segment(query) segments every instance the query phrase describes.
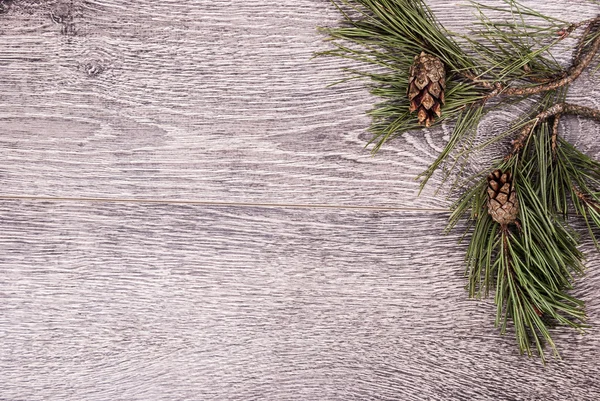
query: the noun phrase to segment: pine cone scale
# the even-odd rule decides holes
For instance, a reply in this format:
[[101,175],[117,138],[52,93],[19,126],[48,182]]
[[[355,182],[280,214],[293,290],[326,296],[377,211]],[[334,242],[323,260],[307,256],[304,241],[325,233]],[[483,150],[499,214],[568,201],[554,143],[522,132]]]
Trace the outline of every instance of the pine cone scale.
[[434,99],[429,93],[425,92],[425,93],[421,100],[421,105],[425,107],[428,110],[432,108],[435,103],[435,101]]
[[442,89],[439,83],[437,82],[431,82],[428,86],[428,92],[437,98],[440,98],[442,91]]

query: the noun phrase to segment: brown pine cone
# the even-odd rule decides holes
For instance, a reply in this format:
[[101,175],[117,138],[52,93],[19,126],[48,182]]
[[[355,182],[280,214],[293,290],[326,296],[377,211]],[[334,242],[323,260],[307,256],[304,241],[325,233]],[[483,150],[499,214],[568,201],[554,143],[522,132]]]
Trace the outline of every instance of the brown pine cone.
[[433,122],[436,116],[441,117],[441,105],[445,104],[444,95],[444,91],[446,87],[445,78],[445,67],[441,60],[435,56],[422,53],[414,57],[414,62],[409,71],[409,79],[408,98],[410,102],[409,112],[413,112],[418,110],[418,120],[420,124],[429,127]]
[[493,220],[504,226],[511,224],[516,222],[518,214],[518,201],[510,171],[503,172],[500,170],[496,170],[487,177],[488,185],[487,191],[488,197],[488,213],[492,216]]

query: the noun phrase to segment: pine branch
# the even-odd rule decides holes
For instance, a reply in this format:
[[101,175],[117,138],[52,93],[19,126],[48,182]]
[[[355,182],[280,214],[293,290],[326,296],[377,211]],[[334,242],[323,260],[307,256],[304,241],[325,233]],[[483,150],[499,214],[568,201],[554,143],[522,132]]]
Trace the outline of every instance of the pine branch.
[[[583,35],[576,51],[573,64],[564,76],[549,82],[533,86],[519,87],[508,87],[498,82],[494,83],[494,90],[487,95],[487,99],[500,95],[509,96],[523,96],[532,95],[556,89],[569,84],[576,80],[592,61],[600,48],[600,35],[598,35],[592,43],[589,49],[585,55],[581,55],[587,35]],[[600,15],[589,23],[586,33],[592,31],[600,26]]]
[[587,43],[586,38],[590,37],[590,34],[595,32],[597,33],[600,28],[600,16],[597,18],[582,22],[581,24],[573,24],[574,29],[584,25],[587,26],[583,33],[575,51],[573,57],[573,64],[581,64],[581,57],[583,53]]
[[[587,36],[592,28],[593,23],[598,21],[598,17],[581,21],[577,23],[570,24],[568,27],[564,28],[556,33],[563,39],[569,36],[573,32],[577,29],[583,26],[586,26],[586,30],[582,36]],[[580,51],[579,45],[578,48]]]
[[[483,81],[489,90],[493,90],[496,83],[500,84],[507,81],[517,81],[522,80],[534,82],[546,82],[560,76],[564,72],[562,68],[553,58],[550,49],[564,38],[556,36],[556,31],[565,29],[565,22],[543,15],[512,0],[499,0],[506,7],[494,7],[472,2],[473,6],[479,13],[479,23],[474,25],[470,35],[461,36],[477,54],[478,63],[480,69],[471,71],[479,81]],[[491,20],[484,14],[485,10],[493,10],[505,16],[504,20]],[[531,18],[526,23],[525,17]]]
[[578,105],[567,103],[557,103],[537,115],[534,120],[524,126],[521,130],[519,137],[512,142],[513,148],[512,153],[507,156],[511,157],[517,154],[522,148],[535,127],[540,123],[545,121],[551,117],[555,117],[555,121],[556,126],[553,130],[557,130],[558,119],[556,117],[565,114],[576,115],[593,119],[600,121],[600,109],[596,109]]
[[[514,331],[520,351],[528,355],[534,354],[531,344],[544,361],[544,344],[549,345],[555,356],[559,355],[550,333],[552,325],[565,325],[581,331],[584,327],[585,315],[582,302],[568,295],[567,291],[572,288],[575,275],[583,274],[582,253],[577,249],[578,239],[566,221],[558,217],[556,212],[568,203],[569,191],[563,191],[571,181],[584,187],[584,176],[592,177],[595,173],[589,169],[596,168],[595,174],[600,178],[600,165],[595,165],[559,138],[555,159],[553,159],[552,133],[549,124],[545,121],[537,125],[518,155],[502,162],[497,168],[505,172],[511,170],[519,208],[518,221],[498,222],[492,217],[487,180],[481,180],[455,203],[453,214],[450,219],[451,226],[471,209],[469,220],[475,222],[467,252],[469,291],[470,296],[486,296],[495,280],[497,312],[496,324],[504,334],[508,329],[510,319],[514,324]],[[590,194],[590,188],[586,186],[586,193],[579,191],[581,197],[592,203],[597,202]],[[600,216],[600,209],[594,208],[595,216]],[[556,185],[558,179],[562,184]]]
[[552,127],[551,146],[553,158],[555,159],[556,157],[557,144],[558,134],[559,125],[562,114],[560,113],[556,113],[554,117],[553,125]]
[[[519,350],[528,355],[537,352],[545,362],[545,343],[558,356],[551,334],[552,326],[568,326],[580,331],[585,328],[584,303],[569,294],[576,277],[583,273],[583,254],[579,251],[580,237],[570,223],[575,218],[583,219],[596,246],[600,250],[596,235],[600,229],[600,163],[584,154],[562,138],[559,131],[559,122],[563,115],[576,115],[600,121],[600,110],[565,102],[568,86],[588,68],[600,50],[600,16],[572,24],[545,16],[512,0],[500,0],[504,7],[493,7],[472,3],[480,14],[480,23],[472,35],[459,37],[445,30],[422,0],[331,0],[345,16],[346,27],[326,29],[335,48],[322,54],[350,59],[371,66],[367,71],[350,71],[357,77],[370,79],[372,85],[371,92],[384,100],[371,111],[374,152],[387,141],[405,132],[445,121],[454,123],[454,129],[446,146],[432,165],[421,176],[423,186],[442,165],[449,166],[441,181],[446,181],[456,169],[462,175],[472,152],[514,135],[510,153],[494,166],[492,174],[484,178],[485,171],[469,179],[470,184],[454,204],[447,231],[465,218],[468,224],[465,235],[470,234],[466,257],[469,296],[487,296],[495,285],[496,324],[504,334],[512,323]],[[528,114],[514,123],[509,130],[474,148],[478,125],[485,114],[510,102],[518,102],[529,98],[537,102]],[[551,48],[580,28],[584,28],[574,49],[570,67],[566,71],[553,58]],[[486,10],[503,11],[511,20],[491,21],[485,14]],[[351,7],[354,14],[344,13],[343,7]],[[493,105],[487,100],[496,98]]]

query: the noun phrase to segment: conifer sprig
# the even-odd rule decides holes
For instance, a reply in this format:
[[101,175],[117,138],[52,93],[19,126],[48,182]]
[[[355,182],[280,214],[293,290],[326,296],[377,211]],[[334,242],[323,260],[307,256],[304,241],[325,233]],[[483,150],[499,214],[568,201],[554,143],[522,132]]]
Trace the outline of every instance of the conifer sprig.
[[[454,127],[448,143],[431,166],[420,175],[423,186],[441,166],[446,167],[442,183],[453,174],[457,176],[454,188],[465,171],[472,152],[512,137],[512,146],[504,158],[493,163],[493,167],[476,175],[454,204],[448,231],[464,219],[467,223],[466,271],[469,295],[475,297],[488,296],[493,287],[497,306],[496,323],[501,332],[514,331],[520,352],[531,355],[536,351],[545,362],[545,345],[559,356],[551,335],[553,326],[569,326],[581,332],[585,327],[584,303],[569,294],[575,279],[584,273],[583,255],[579,250],[580,236],[571,222],[582,218],[598,250],[600,223],[600,163],[590,158],[564,139],[559,130],[559,119],[571,114],[600,121],[600,110],[564,102],[568,88],[596,60],[600,49],[600,15],[573,23],[546,16],[513,0],[499,0],[496,7],[471,2],[480,20],[469,35],[455,35],[444,28],[422,0],[331,0],[345,16],[344,27],[325,29],[335,49],[320,54],[352,59],[368,67],[363,71],[351,70],[354,76],[370,80],[372,93],[384,99],[369,113],[373,117],[371,145],[374,153],[387,141],[409,130],[422,128],[408,109],[421,111],[427,124],[452,123]],[[509,103],[520,102],[528,99],[536,105],[507,130],[475,148],[479,123],[486,114]],[[553,57],[554,46],[574,34],[577,39],[570,65],[565,69]],[[415,78],[415,71],[433,71],[425,61],[416,67],[417,60],[432,60],[434,66],[436,57],[445,64],[445,78]],[[443,103],[441,118],[435,119],[431,112]],[[446,92],[438,95],[437,79]],[[406,97],[410,85],[411,103]]]
[[[568,205],[576,202],[592,232],[600,227],[600,220],[587,217],[591,208],[598,216],[594,191],[586,183],[599,185],[597,164],[559,137],[556,149],[552,141],[552,128],[547,120],[536,125],[519,151],[496,165],[499,170],[512,172],[519,202],[518,224],[508,229],[493,221],[487,211],[486,180],[480,180],[456,202],[450,221],[453,225],[466,214],[473,227],[466,257],[469,295],[473,297],[489,296],[490,288],[495,284],[495,301],[497,305],[496,324],[504,334],[512,320],[519,349],[530,356],[534,348],[544,360],[544,344],[549,345],[554,355],[559,355],[550,333],[550,328],[555,325],[570,326],[581,331],[584,327],[585,315],[582,302],[569,295],[575,277],[583,274],[583,256],[578,249],[579,236],[571,225]],[[578,182],[586,189],[576,194],[577,188]]]
[[[464,116],[463,109],[475,107],[491,98],[500,97],[507,101],[522,100],[535,94],[555,89],[569,84],[592,62],[600,44],[600,17],[573,24],[545,16],[512,0],[500,0],[501,6],[492,7],[473,2],[472,6],[479,12],[480,22],[469,35],[458,35],[444,29],[423,0],[330,0],[345,16],[344,27],[323,29],[335,49],[318,54],[356,60],[366,67],[363,71],[347,71],[355,78],[365,78],[371,81],[371,93],[384,99],[369,112],[373,120],[370,130],[373,135],[367,146],[372,145],[372,152],[377,152],[385,142],[410,130],[419,128],[413,115],[407,112],[406,90],[408,83],[408,72],[415,55],[424,51],[441,59],[446,64],[448,89],[442,117],[438,122],[453,122]],[[580,37],[578,52],[570,69],[566,70],[554,60],[551,51],[553,47],[582,27],[586,27]],[[495,22],[486,17],[485,10],[492,10],[506,15],[509,19]],[[480,113],[468,113],[475,119],[466,125],[477,127],[479,121],[490,109],[486,107]],[[452,154],[453,148],[445,151],[446,158]],[[454,140],[455,146],[463,142]],[[424,175],[425,182],[431,175]],[[467,129],[466,136],[472,133]]]

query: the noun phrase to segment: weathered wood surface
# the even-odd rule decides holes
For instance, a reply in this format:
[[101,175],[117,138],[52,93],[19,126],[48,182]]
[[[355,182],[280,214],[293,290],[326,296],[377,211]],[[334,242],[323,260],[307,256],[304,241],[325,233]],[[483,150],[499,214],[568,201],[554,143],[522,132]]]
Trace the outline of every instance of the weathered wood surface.
[[455,246],[458,235],[440,236],[445,216],[427,213],[343,211],[153,205],[5,201],[0,203],[2,262],[0,317],[0,400],[239,400],[254,399],[287,400],[595,400],[599,398],[600,308],[596,295],[600,289],[600,262],[591,261],[589,275],[576,290],[587,302],[593,328],[585,338],[566,330],[555,333],[565,358],[544,368],[539,362],[519,356],[512,338],[499,336],[493,326],[493,303],[465,299],[461,248]]
[[[429,133],[415,132],[388,145],[375,159],[365,148],[369,119],[363,114],[375,101],[359,81],[333,88],[325,87],[341,77],[340,67],[351,64],[328,58],[311,59],[315,51],[328,49],[316,26],[336,26],[341,16],[327,0],[271,1],[109,1],[58,3],[21,0],[1,17],[0,69],[0,121],[2,125],[0,183],[2,194],[68,197],[171,198],[239,202],[316,203],[444,208],[449,202],[434,194],[435,181],[420,198],[415,177],[431,163],[448,138],[450,126]],[[573,21],[592,16],[599,6],[554,0],[545,3],[548,13]],[[452,2],[431,1],[436,13],[450,28],[465,30],[471,11]],[[579,103],[598,106],[599,85],[592,85],[587,75],[571,92]],[[482,126],[482,132],[497,132],[515,117],[513,112],[491,114]],[[591,122],[572,120],[590,138],[600,137],[600,129]],[[51,13],[65,22],[55,25]]]
[[[450,202],[433,194],[435,183],[419,198],[414,177],[425,169],[445,143],[451,127],[409,134],[391,143],[373,159],[364,148],[368,119],[363,115],[373,102],[359,82],[326,89],[346,63],[330,59],[311,59],[313,52],[327,48],[315,26],[336,26],[340,17],[327,0],[95,1],[51,2],[15,0],[0,18],[0,196],[169,200],[173,199],[224,203],[325,204],[335,207],[329,210],[110,202],[34,201],[0,201],[0,400],[122,400],[286,399],[511,400],[600,400],[600,277],[598,257],[587,244],[589,274],[579,282],[575,293],[587,301],[591,327],[584,338],[564,329],[554,333],[564,358],[543,368],[538,361],[518,356],[512,337],[499,337],[493,326],[493,304],[467,300],[462,276],[464,245],[457,245],[458,233],[441,237],[445,214],[335,209],[344,205],[443,208]],[[571,22],[598,14],[598,5],[588,1],[525,2]],[[563,121],[573,140],[597,158],[600,127],[588,121],[572,118]],[[460,31],[473,19],[456,2],[430,1],[441,21]],[[571,89],[570,100],[600,108],[598,79],[586,74]],[[489,115],[480,132],[493,134],[516,115],[513,110]],[[486,162],[483,155],[475,160],[473,169]]]

